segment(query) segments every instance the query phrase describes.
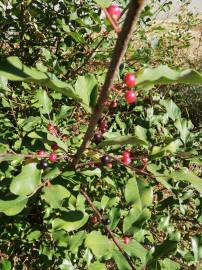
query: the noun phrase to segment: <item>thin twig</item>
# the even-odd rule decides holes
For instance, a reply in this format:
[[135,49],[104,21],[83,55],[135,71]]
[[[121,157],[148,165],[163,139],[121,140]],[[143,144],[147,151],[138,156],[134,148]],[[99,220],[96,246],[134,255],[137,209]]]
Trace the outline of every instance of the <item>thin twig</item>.
[[121,29],[119,27],[118,23],[111,17],[106,8],[102,8],[102,9],[104,12],[106,16],[110,22],[112,26],[116,33],[120,33]]
[[[104,225],[105,230],[107,234],[111,237],[112,240],[115,244],[121,253],[127,261],[131,267],[132,270],[136,270],[136,269],[131,259],[125,251],[123,250],[118,241],[111,230],[109,228],[107,225]],[[81,192],[84,196],[86,200],[95,213],[99,220],[101,222],[103,219],[102,215],[100,213],[93,203],[92,201],[86,192],[82,189],[81,188]]]
[[114,79],[120,64],[124,56],[128,46],[129,41],[131,37],[133,30],[133,26],[144,3],[144,0],[131,0],[129,6],[128,12],[121,32],[118,37],[113,55],[111,61],[109,69],[103,86],[96,106],[91,116],[88,128],[86,133],[85,133],[83,141],[74,158],[72,164],[73,167],[75,167],[79,161],[81,156],[92,138],[94,134],[94,131],[101,116],[103,109],[103,102],[107,99],[109,90],[111,89]]

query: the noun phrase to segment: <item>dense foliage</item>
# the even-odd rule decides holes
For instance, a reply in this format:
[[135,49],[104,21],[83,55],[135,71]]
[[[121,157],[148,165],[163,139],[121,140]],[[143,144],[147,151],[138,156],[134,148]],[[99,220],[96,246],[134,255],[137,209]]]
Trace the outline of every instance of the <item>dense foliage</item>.
[[[97,98],[104,81],[117,37],[116,33],[102,12],[103,7],[112,4],[107,0],[70,1],[6,0],[0,2],[0,182],[0,265],[0,269],[6,270],[17,269],[54,269],[69,270],[78,269],[101,270],[109,269],[130,270],[129,264],[105,229],[106,223],[120,246],[132,261],[137,269],[150,269],[174,270],[181,269],[202,269],[202,224],[201,137],[200,124],[194,114],[194,110],[187,108],[189,104],[180,93],[188,88],[190,96],[195,91],[200,94],[202,82],[201,68],[199,59],[185,57],[194,39],[191,30],[200,20],[186,9],[190,1],[182,1],[183,13],[179,14],[176,23],[167,27],[156,19],[159,12],[170,10],[173,1],[157,1],[149,1],[141,14],[124,60],[120,67],[107,101],[103,104],[104,110],[93,139],[75,169],[69,165],[81,144],[88,125],[90,115],[94,110]],[[125,94],[128,90],[127,81],[123,79],[128,72],[136,74],[137,86],[133,87],[136,102],[131,104]],[[126,12],[129,1],[121,0],[117,2]],[[118,22],[121,27],[125,17],[125,11]],[[102,219],[96,214],[93,207],[97,208]],[[198,93],[197,103],[201,104],[201,97]]]

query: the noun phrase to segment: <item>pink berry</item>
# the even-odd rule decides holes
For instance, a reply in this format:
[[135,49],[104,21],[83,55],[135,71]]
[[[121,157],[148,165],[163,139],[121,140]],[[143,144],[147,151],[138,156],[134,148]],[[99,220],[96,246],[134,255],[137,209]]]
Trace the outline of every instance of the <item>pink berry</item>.
[[124,151],[122,154],[122,158],[124,158],[129,157],[130,159],[130,154],[132,154],[128,151]]
[[126,102],[129,104],[135,103],[137,98],[136,97],[136,93],[134,91],[130,90],[127,92],[126,91],[125,98]]
[[121,161],[122,159],[122,161],[125,165],[129,165],[132,161],[130,157],[122,157]]
[[41,157],[45,157],[45,151],[43,150],[38,150],[37,152],[37,156],[38,155]]
[[128,245],[130,241],[129,237],[125,236],[123,240],[124,244]]
[[111,169],[113,167],[112,163],[107,163],[106,166]]
[[142,158],[143,163],[147,163],[148,162],[148,158],[146,157],[144,158]]
[[58,145],[55,143],[56,144],[52,144],[51,147],[52,150],[55,151],[58,149]]
[[124,82],[125,82],[127,86],[132,87],[136,86],[137,84],[136,78],[135,77],[133,73],[128,73],[125,75]]
[[51,131],[55,129],[55,126],[53,124],[49,123],[48,126],[48,130]]
[[112,18],[117,21],[120,17],[121,13],[121,10],[119,6],[114,4],[114,5],[109,6],[107,9],[107,11]]
[[111,107],[112,108],[114,109],[117,108],[118,104],[116,100],[114,100],[113,102],[112,100]]
[[49,160],[53,163],[57,161],[57,155],[55,153],[51,153],[49,156]]

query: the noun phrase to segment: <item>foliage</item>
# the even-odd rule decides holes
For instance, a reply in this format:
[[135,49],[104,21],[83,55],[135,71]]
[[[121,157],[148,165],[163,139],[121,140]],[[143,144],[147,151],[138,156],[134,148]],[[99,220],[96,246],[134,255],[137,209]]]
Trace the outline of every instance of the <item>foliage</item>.
[[[116,39],[115,33],[101,13],[100,7],[108,6],[111,1],[16,1],[4,1],[0,3],[0,93],[1,97],[0,126],[0,215],[1,219],[0,232],[0,268],[5,270],[16,269],[60,269],[65,270],[82,269],[97,270],[114,269],[127,270],[131,269],[127,261],[105,230],[104,223],[106,219],[110,220],[109,227],[121,247],[134,263],[137,269],[199,269],[202,258],[201,221],[202,223],[201,198],[202,189],[201,178],[201,131],[195,128],[191,121],[182,111],[175,99],[181,104],[171,90],[180,83],[200,86],[202,82],[202,75],[198,66],[177,61],[176,54],[180,49],[188,47],[192,38],[189,31],[197,22],[192,14],[187,14],[188,28],[180,40],[185,25],[180,29],[175,28],[175,39],[170,33],[163,37],[163,29],[153,24],[156,15],[154,1],[145,6],[138,23],[138,28],[133,38],[139,37],[142,46],[135,50],[132,41],[126,55],[126,61],[121,65],[108,101],[117,100],[118,108],[105,106],[102,121],[106,121],[108,126],[103,135],[103,140],[98,144],[93,140],[83,156],[76,170],[70,167],[71,160],[81,144],[88,125],[89,116],[95,108],[97,96],[104,81],[108,65]],[[126,88],[123,82],[124,74],[129,71],[137,71],[137,104],[127,105],[123,98]],[[103,216],[103,221],[92,222],[92,218],[95,214],[91,205],[87,202],[82,190],[85,190],[93,204]],[[132,163],[126,167],[121,161],[121,153],[127,149],[131,149]],[[48,160],[49,154],[54,151],[59,159],[54,163],[49,161],[48,168],[40,167],[41,161]],[[111,168],[100,162],[100,158],[106,153],[110,155]],[[160,7],[166,11],[172,6],[172,0]],[[45,149],[45,157],[41,156],[36,152],[40,149]],[[127,7],[128,1],[119,1],[123,9]],[[130,238],[129,244],[124,244],[123,235]],[[156,36],[156,40],[147,34],[151,29]],[[100,134],[99,125],[95,134]],[[53,150],[55,143],[58,148]],[[55,126],[50,130],[50,124]],[[179,16],[179,20],[185,20]]]

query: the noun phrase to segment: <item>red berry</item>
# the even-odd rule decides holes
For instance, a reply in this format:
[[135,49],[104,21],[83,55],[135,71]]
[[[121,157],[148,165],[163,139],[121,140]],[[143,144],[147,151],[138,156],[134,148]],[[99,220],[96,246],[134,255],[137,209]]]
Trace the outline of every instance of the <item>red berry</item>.
[[126,91],[125,98],[126,102],[129,104],[135,103],[136,101],[136,93],[134,91],[130,90],[127,92]]
[[126,158],[129,157],[130,158],[131,153],[128,151],[124,151],[122,154],[122,158]]
[[125,165],[129,165],[132,161],[130,157],[122,157],[122,161]]
[[106,100],[103,102],[103,106],[108,107],[109,106],[109,102],[110,101]]
[[116,100],[114,100],[113,102],[112,100],[111,107],[112,108],[114,109],[117,108],[118,104]]
[[39,150],[37,151],[37,155],[39,155],[41,157],[45,157],[45,155],[46,155],[44,150]]
[[49,123],[48,126],[48,130],[51,131],[56,128],[55,127],[53,124]]
[[94,214],[91,218],[91,222],[94,224],[96,224],[98,221],[96,214],[95,216]]
[[130,241],[129,237],[125,236],[123,240],[124,244],[128,245]]
[[49,156],[49,160],[53,163],[57,161],[57,155],[55,153],[51,153]]
[[56,144],[52,144],[51,147],[52,150],[55,151],[58,149],[58,145],[55,143]]
[[106,166],[111,169],[113,167],[112,163],[107,163]]
[[108,128],[107,122],[103,120],[102,119],[99,123],[99,128],[102,133],[105,133],[107,130],[107,126]]
[[128,73],[125,75],[124,82],[125,82],[127,86],[132,87],[136,86],[137,84],[136,78],[135,77],[133,73]]
[[111,17],[115,20],[118,20],[119,19],[121,14],[121,10],[119,6],[114,4],[114,5],[109,6],[107,9],[107,11]]

